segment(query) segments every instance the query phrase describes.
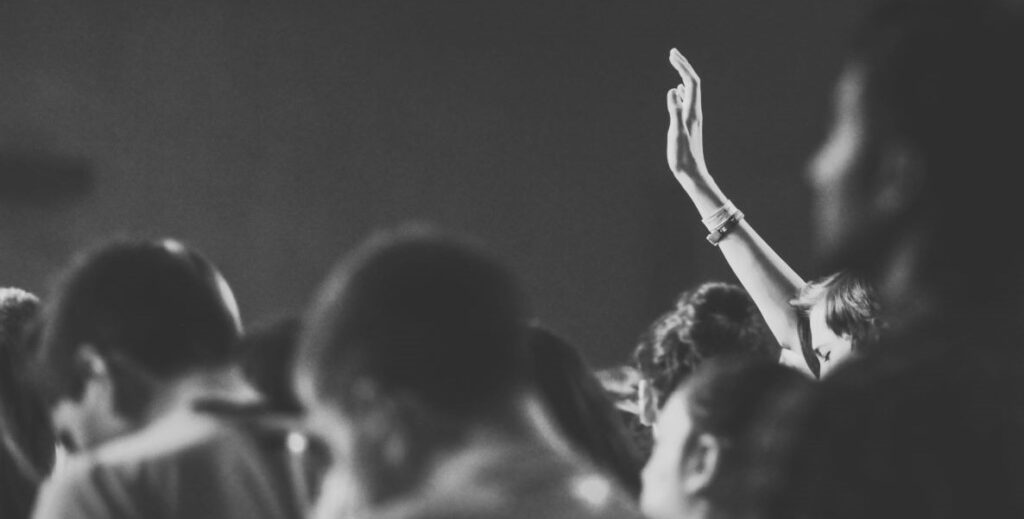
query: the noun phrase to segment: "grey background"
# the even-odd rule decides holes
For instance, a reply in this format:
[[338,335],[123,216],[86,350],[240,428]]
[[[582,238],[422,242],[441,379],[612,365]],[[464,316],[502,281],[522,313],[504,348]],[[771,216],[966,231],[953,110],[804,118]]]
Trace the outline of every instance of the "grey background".
[[376,227],[417,218],[476,235],[517,270],[529,290],[537,316],[583,349],[598,368],[626,359],[637,335],[683,289],[708,279],[735,280],[716,250],[707,244],[696,213],[667,170],[664,157],[665,91],[678,82],[666,59],[673,45],[689,56],[704,79],[707,156],[721,185],[768,240],[805,276],[811,276],[807,190],[800,175],[827,125],[830,93],[844,45],[862,6],[852,0],[704,1],[391,1],[361,2],[6,0],[0,4],[0,282],[45,294],[52,273],[78,248],[117,233],[178,237],[202,250],[224,270],[250,323],[301,310],[336,258]]

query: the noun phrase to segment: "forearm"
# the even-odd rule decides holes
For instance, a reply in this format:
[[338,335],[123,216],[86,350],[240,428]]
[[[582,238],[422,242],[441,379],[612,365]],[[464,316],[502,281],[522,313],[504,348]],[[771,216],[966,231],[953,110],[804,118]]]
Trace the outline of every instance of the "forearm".
[[[804,280],[766,243],[745,218],[720,241],[718,246],[739,281],[748,292],[781,346],[799,351],[799,342],[796,313],[789,302],[805,284]],[[728,199],[708,173],[692,177],[678,176],[679,180],[701,217],[705,218],[727,203]]]

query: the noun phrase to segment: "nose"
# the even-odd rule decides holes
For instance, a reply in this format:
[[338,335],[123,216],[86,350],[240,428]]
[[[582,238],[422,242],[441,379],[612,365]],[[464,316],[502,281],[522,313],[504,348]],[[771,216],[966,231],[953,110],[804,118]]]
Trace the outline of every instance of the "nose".
[[828,143],[827,141],[820,144],[807,161],[803,173],[803,179],[806,185],[811,189],[815,191],[820,191],[824,183],[823,179],[827,164],[828,148]]

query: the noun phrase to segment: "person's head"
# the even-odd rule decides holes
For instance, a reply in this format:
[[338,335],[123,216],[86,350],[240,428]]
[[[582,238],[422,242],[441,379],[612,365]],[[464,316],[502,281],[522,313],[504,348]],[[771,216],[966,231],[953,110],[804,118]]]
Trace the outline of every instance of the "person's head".
[[764,509],[773,518],[809,517],[828,519],[934,517],[1024,517],[1024,498],[1019,490],[1024,479],[1024,446],[1021,437],[1024,396],[1019,376],[1024,362],[1018,340],[984,331],[971,339],[999,348],[980,348],[962,356],[961,342],[911,345],[853,359],[819,383],[789,431],[790,445],[775,464],[782,489]]
[[[826,269],[849,267],[866,273],[887,299],[897,299],[913,287],[928,286],[927,292],[944,304],[970,300],[971,305],[1002,298],[1018,300],[1020,264],[1024,264],[1024,250],[1005,234],[1009,222],[1015,221],[1020,165],[1020,122],[1024,117],[1024,77],[1016,66],[1024,57],[1024,29],[1019,2],[992,0],[896,0],[883,3],[866,17],[838,82],[832,128],[810,168],[810,182],[815,193],[816,242]],[[975,272],[999,279],[996,283],[979,282]]]
[[617,479],[622,486],[634,496],[638,495],[640,487],[639,475],[641,464],[639,454],[620,417],[618,409],[578,349],[549,329],[534,323],[528,330],[527,344],[533,364],[534,377],[541,396],[561,431],[575,448],[593,463]]
[[855,274],[843,271],[806,284],[791,304],[800,313],[799,330],[802,353],[813,374],[817,377],[825,376],[831,369],[853,353],[865,351],[877,342],[882,326],[877,298],[871,286]]
[[747,292],[737,285],[718,282],[707,282],[683,293],[678,297],[674,308],[654,321],[641,336],[633,355],[641,376],[638,386],[639,411],[642,422],[653,425],[657,413],[673,389],[706,359],[722,356],[751,356],[777,360],[779,349],[760,313]]
[[768,447],[762,437],[771,433],[777,408],[809,389],[810,379],[796,371],[768,360],[744,357],[710,359],[673,392],[659,416],[654,450],[643,472],[642,510],[650,519],[666,519],[682,517],[745,517],[744,513],[757,506],[758,476],[763,474],[756,465],[763,460],[761,451]]
[[298,413],[301,409],[291,379],[297,338],[300,330],[300,318],[289,316],[248,326],[240,341],[239,354],[243,374],[262,396],[271,410],[289,414]]
[[0,289],[0,508],[16,517],[28,516],[39,484],[48,475],[54,464],[56,443],[45,406],[27,375],[29,348],[26,343],[35,329],[35,319],[40,303],[35,295],[17,288],[5,287]]
[[[326,280],[306,315],[296,358],[295,381],[300,399],[308,409],[311,427],[327,441],[336,460],[360,473],[361,481],[376,493],[400,492],[415,479],[423,457],[434,456],[442,447],[437,442],[457,445],[461,434],[477,426],[502,420],[516,408],[522,388],[530,381],[529,361],[524,344],[526,323],[525,300],[517,280],[502,264],[466,240],[422,226],[408,225],[376,233],[343,258]],[[368,472],[380,474],[381,482]],[[385,496],[368,496],[377,501]]]
[[154,396],[192,373],[225,368],[233,359],[233,349],[241,329],[236,300],[223,277],[209,260],[176,240],[117,239],[82,253],[63,271],[44,306],[40,339],[35,353],[38,381],[48,400],[56,430],[72,448],[89,448],[145,424]]

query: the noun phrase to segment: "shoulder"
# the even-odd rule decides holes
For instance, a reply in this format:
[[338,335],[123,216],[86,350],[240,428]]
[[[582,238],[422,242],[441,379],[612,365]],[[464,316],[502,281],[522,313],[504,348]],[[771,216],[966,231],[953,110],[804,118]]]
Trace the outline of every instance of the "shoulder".
[[123,515],[117,510],[125,505],[115,497],[122,494],[112,473],[90,456],[79,456],[71,459],[41,486],[33,515],[34,519],[53,519],[70,517],[89,518],[114,518]]

